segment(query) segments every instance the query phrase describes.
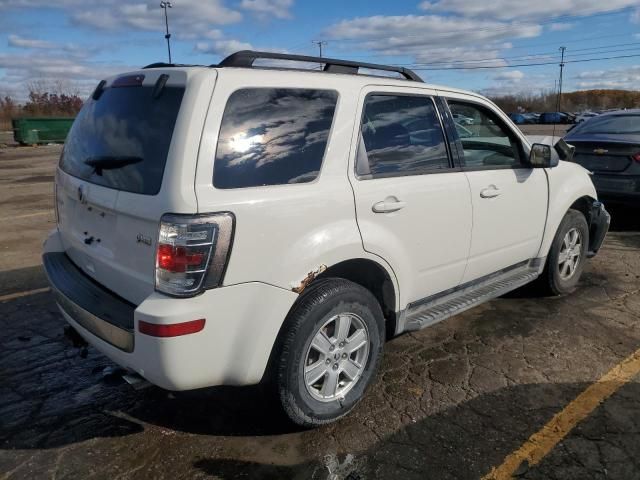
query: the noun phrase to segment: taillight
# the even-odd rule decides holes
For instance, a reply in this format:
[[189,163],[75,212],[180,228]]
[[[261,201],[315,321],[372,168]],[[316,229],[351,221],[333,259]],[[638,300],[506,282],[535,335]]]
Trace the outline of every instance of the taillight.
[[156,255],[155,288],[160,292],[177,296],[192,296],[200,293],[206,289],[219,286],[225,270],[233,238],[234,218],[231,213],[220,213],[209,215],[189,215],[167,214],[161,218]]
[[636,161],[636,162],[640,162],[640,152],[636,153],[636,154],[632,156],[632,159]]

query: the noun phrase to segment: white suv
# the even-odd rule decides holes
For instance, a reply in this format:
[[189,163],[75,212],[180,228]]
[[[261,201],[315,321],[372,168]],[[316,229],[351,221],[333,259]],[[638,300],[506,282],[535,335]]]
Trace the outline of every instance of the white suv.
[[[429,325],[537,279],[555,294],[573,290],[588,257],[598,251],[608,228],[609,216],[598,199],[586,169],[558,159],[572,155],[568,145],[531,145],[503,112],[478,94],[424,84],[417,75],[406,69],[321,58],[243,51],[211,67],[156,64],[100,82],[78,116],[69,135],[56,174],[57,227],[45,242],[43,262],[64,318],[93,346],[128,370],[167,390],[186,390],[218,385],[249,385],[268,380],[276,389],[284,409],[293,421],[306,427],[331,422],[351,411],[374,378],[386,338]],[[324,71],[254,66],[255,60],[323,63]],[[359,70],[394,72],[405,79],[359,74]],[[454,118],[470,118],[462,127]]]

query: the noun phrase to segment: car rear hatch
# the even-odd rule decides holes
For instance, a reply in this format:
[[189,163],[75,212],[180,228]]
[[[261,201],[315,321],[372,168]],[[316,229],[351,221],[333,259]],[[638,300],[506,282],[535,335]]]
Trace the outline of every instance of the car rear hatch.
[[195,97],[204,81],[215,82],[215,72],[210,70],[207,81],[186,70],[172,69],[153,69],[119,76],[101,83],[79,113],[68,136],[61,158],[56,180],[58,226],[66,254],[77,267],[94,280],[119,296],[137,305],[154,290],[155,254],[160,217],[165,213],[197,213],[194,180],[197,152],[209,98],[199,107]]
[[597,173],[620,173],[624,172],[631,166],[634,161],[633,157],[640,152],[640,145],[635,145],[630,143],[606,141],[586,141],[568,140],[569,143],[575,147],[574,161],[590,171]]

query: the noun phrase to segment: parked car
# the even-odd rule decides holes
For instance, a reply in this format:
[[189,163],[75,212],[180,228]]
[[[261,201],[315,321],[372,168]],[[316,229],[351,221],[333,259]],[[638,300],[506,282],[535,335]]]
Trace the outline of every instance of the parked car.
[[529,123],[527,122],[527,118],[524,114],[518,113],[509,113],[508,115],[511,120],[517,125]]
[[584,112],[582,113],[577,115],[576,119],[576,123],[580,123],[586,120],[596,116],[598,115],[598,113],[590,112]]
[[530,113],[526,113],[524,114],[526,119],[527,119],[527,123],[532,124],[538,124],[540,115],[541,114],[532,112]]
[[570,119],[569,115],[563,112],[545,112],[540,115],[539,120],[539,124],[567,124],[572,123]]
[[599,195],[608,199],[640,207],[640,109],[633,110],[621,110],[603,114],[591,118],[579,124],[566,135],[565,140],[575,147],[574,161],[593,173],[592,178]]
[[[430,325],[537,279],[550,293],[569,293],[575,288],[588,257],[596,254],[607,230],[609,218],[584,168],[558,159],[569,151],[561,145],[532,144],[493,103],[475,93],[427,85],[412,71],[397,67],[273,53],[242,51],[211,67],[158,64],[102,80],[74,122],[57,169],[55,184],[57,225],[44,244],[43,263],[63,317],[86,341],[130,372],[128,379],[145,380],[168,390],[187,390],[218,385],[272,384],[285,412],[297,425],[314,426],[332,422],[352,410],[374,379],[387,338]],[[324,63],[324,72],[253,67],[257,59]],[[457,135],[456,115],[475,119],[466,138]],[[360,68],[398,72],[405,80],[359,74]]]

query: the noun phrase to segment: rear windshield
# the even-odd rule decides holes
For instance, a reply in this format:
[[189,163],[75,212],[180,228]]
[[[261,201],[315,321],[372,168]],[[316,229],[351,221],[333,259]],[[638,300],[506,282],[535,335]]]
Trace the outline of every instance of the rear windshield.
[[325,151],[337,101],[337,92],[325,90],[270,88],[249,88],[236,91],[229,98],[223,116],[214,166],[213,184],[217,188],[223,189],[311,182],[318,176]]
[[640,115],[605,115],[603,116],[595,117],[585,120],[583,124],[576,127],[575,131],[584,134],[640,134]]
[[107,88],[97,100],[89,99],[85,104],[75,120],[65,143],[60,165],[65,172],[92,183],[123,191],[148,195],[157,194],[160,188],[175,123],[185,88],[166,87],[154,99],[153,87],[131,86],[127,87]]

